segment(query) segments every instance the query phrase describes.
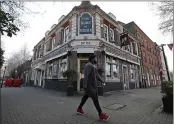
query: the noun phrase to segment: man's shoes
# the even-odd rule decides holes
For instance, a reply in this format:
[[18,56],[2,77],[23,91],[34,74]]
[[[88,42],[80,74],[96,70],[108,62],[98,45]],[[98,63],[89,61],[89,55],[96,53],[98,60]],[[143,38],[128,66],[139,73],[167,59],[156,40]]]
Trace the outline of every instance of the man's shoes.
[[81,115],[87,114],[82,110],[84,109],[79,109],[79,108],[76,110],[78,114],[83,114]]
[[100,115],[99,113],[99,118],[102,120],[107,120],[111,117],[109,116],[105,113],[101,113]]

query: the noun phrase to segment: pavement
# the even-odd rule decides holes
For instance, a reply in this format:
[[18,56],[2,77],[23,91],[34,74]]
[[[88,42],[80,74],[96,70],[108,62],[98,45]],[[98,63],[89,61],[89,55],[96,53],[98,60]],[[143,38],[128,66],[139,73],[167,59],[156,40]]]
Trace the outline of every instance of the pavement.
[[1,90],[1,114],[2,124],[172,124],[173,120],[173,115],[162,112],[162,105],[160,89],[159,87],[155,87],[146,89],[134,89],[126,91],[116,91],[105,93],[104,96],[100,96],[99,99],[103,112],[108,113],[111,117],[107,122],[99,120],[98,117],[97,112],[95,108],[91,99],[89,99],[83,108],[88,115],[77,115],[75,111],[80,101],[82,96],[78,94],[72,97],[68,97],[65,93],[44,89],[32,87],[15,87],[9,88],[4,86]]

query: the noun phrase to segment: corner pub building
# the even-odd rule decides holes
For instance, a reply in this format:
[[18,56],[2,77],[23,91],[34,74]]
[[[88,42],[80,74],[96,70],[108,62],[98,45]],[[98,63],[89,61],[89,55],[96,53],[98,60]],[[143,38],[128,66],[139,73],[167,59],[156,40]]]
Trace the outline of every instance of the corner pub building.
[[120,22],[116,21],[116,17],[112,13],[106,14],[100,7],[96,5],[92,5],[89,1],[84,1],[78,6],[76,6],[65,16],[60,17],[58,24],[54,24],[51,28],[51,30],[46,32],[44,38],[35,46],[33,51],[34,53],[32,61],[32,77],[31,81],[34,86],[61,91],[66,91],[68,84],[66,79],[62,76],[62,72],[66,71],[69,68],[75,70],[77,73],[77,79],[75,84],[74,82],[74,88],[77,92],[84,88],[82,84],[83,76],[83,71],[84,65],[88,62],[88,58],[90,54],[94,53],[97,57],[98,62],[97,66],[104,69],[106,71],[102,73],[102,77],[105,81],[106,85],[104,88],[104,92],[115,90],[120,90],[124,88],[130,89],[131,88],[139,88],[139,73],[140,59],[138,49],[138,40],[134,36],[129,33],[126,35],[129,40],[130,38],[132,42],[128,45],[121,47],[121,43],[120,36],[124,36],[125,29],[123,27]]

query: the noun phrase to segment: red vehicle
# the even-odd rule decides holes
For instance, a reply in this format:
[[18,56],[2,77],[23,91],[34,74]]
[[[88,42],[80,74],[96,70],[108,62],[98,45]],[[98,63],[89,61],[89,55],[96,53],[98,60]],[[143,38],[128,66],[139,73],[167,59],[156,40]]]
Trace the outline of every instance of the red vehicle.
[[9,79],[5,80],[4,85],[5,87],[9,86],[9,80],[7,80]]
[[4,86],[8,86],[9,87],[13,86],[13,79],[7,79],[6,81],[5,79]]
[[21,79],[14,79],[13,87],[20,87],[21,85]]

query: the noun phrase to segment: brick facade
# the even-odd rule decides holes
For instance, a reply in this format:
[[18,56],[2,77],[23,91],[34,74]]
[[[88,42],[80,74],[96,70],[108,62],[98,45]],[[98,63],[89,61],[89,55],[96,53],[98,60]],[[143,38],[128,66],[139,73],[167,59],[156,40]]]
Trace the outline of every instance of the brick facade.
[[135,35],[140,41],[140,46],[139,44],[140,52],[139,50],[141,57],[141,67],[142,81],[142,85],[145,85],[145,87],[155,86],[156,85],[160,85],[160,78],[159,74],[161,67],[161,61],[160,50],[159,46],[148,37],[134,22],[133,22],[126,24],[126,26],[125,27]]

